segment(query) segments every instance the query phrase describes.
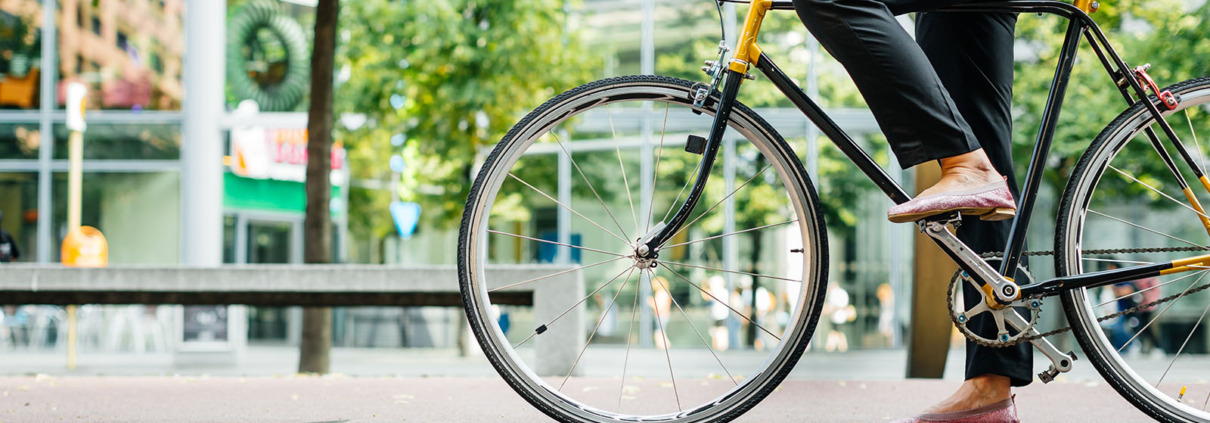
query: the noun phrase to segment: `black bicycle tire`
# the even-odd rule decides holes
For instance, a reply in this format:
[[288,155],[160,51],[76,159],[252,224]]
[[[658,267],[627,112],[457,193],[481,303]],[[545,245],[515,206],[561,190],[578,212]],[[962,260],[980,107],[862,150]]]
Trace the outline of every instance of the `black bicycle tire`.
[[[460,288],[464,309],[473,332],[482,350],[497,371],[509,386],[533,406],[548,416],[559,421],[571,423],[592,422],[588,420],[578,420],[559,411],[528,390],[514,375],[502,368],[507,366],[486,339],[484,322],[475,310],[469,270],[467,264],[467,239],[472,217],[469,211],[475,209],[491,163],[498,160],[508,141],[516,137],[519,130],[558,105],[589,91],[605,89],[610,86],[637,83],[673,85],[685,88],[686,94],[692,93],[696,83],[676,78],[651,75],[637,75],[603,79],[571,89],[549,100],[529,113],[511,129],[489,155],[472,185],[460,226],[458,248],[458,269]],[[710,420],[720,422],[731,421],[748,411],[775,390],[798,362],[810,341],[822,310],[828,270],[828,257],[826,227],[817,193],[801,163],[779,133],[766,121],[748,107],[737,101],[733,112],[747,116],[766,133],[771,135],[770,140],[780,154],[787,154],[802,184],[809,203],[816,205],[805,209],[814,214],[819,241],[815,248],[819,253],[815,280],[804,281],[824,285],[814,287],[813,310],[805,314],[804,335],[797,344],[791,346],[790,355],[769,381],[739,406],[726,414]],[[716,110],[720,92],[714,91],[704,106],[710,110]]]
[[[1138,127],[1145,127],[1154,122],[1143,103],[1136,103],[1120,114],[1100,133],[1078,161],[1061,198],[1055,236],[1055,267],[1057,276],[1068,276],[1072,270],[1064,258],[1072,252],[1068,236],[1080,236],[1070,232],[1071,219],[1085,207],[1088,198],[1076,198],[1080,192],[1080,184],[1089,172],[1093,172],[1094,182],[1099,180],[1105,169],[1093,167],[1105,148],[1114,148],[1108,143],[1120,141],[1119,134],[1133,134]],[[1158,421],[1175,422],[1192,422],[1197,420],[1174,414],[1144,392],[1140,392],[1113,365],[1115,360],[1102,354],[1097,347],[1096,332],[1100,330],[1095,318],[1088,320],[1076,309],[1083,306],[1086,299],[1081,292],[1069,291],[1060,295],[1068,319],[1081,349],[1104,379],[1121,395],[1141,411]],[[1178,95],[1200,89],[1210,90],[1210,77],[1201,77],[1180,82],[1164,89]],[[1155,104],[1157,100],[1153,94],[1148,100]],[[1131,367],[1125,363],[1116,363],[1124,367]]]

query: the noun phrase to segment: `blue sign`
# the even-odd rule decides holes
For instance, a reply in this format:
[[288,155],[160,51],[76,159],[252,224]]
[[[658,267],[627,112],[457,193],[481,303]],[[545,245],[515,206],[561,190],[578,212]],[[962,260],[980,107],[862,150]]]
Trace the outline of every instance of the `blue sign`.
[[420,205],[416,203],[395,201],[390,204],[389,209],[394,222],[401,238],[406,239],[412,236],[416,228],[421,211]]
[[402,173],[406,169],[406,165],[405,161],[399,154],[395,154],[390,157],[389,162],[389,166],[392,172],[398,173]]
[[[538,261],[542,263],[552,263],[556,260],[559,248],[569,248],[563,246],[547,243],[538,243]],[[581,263],[581,249],[574,248],[570,250],[570,259],[572,263]],[[540,237],[541,239],[552,242],[558,242],[558,232],[543,232]],[[574,233],[570,235],[571,245],[579,247],[582,246],[582,234]]]

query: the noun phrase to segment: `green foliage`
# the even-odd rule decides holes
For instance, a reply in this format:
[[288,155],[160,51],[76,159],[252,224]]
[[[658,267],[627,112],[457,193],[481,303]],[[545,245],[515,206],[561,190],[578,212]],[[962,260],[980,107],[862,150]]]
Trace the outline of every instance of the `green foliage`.
[[[1117,50],[1130,65],[1153,64],[1150,74],[1161,87],[1210,73],[1210,31],[1205,24],[1210,13],[1210,6],[1204,5],[1190,12],[1184,2],[1176,0],[1121,0],[1106,4],[1093,16]],[[1058,192],[1065,186],[1079,158],[1098,134],[1128,105],[1114,85],[1101,63],[1085,42],[1073,70],[1067,95],[1057,128],[1044,180]],[[1037,134],[1068,21],[1050,16],[1022,15],[1017,26],[1018,41],[1035,47],[1038,60],[1017,62],[1015,71],[1014,116],[1014,152],[1018,174],[1023,177]],[[1133,141],[1123,154],[1156,155],[1146,143]],[[1132,190],[1124,195],[1152,195],[1138,184],[1123,184],[1116,188]],[[1165,174],[1158,168],[1132,170],[1138,174]],[[1196,132],[1206,134],[1210,127],[1201,127]],[[1160,189],[1163,181],[1150,181]],[[1151,160],[1150,165],[1159,166],[1158,160]],[[1204,119],[1194,124],[1209,125]]]
[[[422,204],[422,226],[447,227],[457,222],[469,190],[472,167],[482,149],[500,139],[525,111],[564,90],[588,80],[589,70],[597,67],[587,57],[574,33],[566,32],[562,0],[476,2],[471,0],[417,1],[360,0],[346,3],[342,10],[337,68],[349,78],[338,86],[335,109],[338,113],[363,113],[368,123],[338,136],[347,146],[355,179],[387,179],[389,152],[400,152],[407,163],[398,191],[402,199]],[[390,229],[390,221],[381,204],[391,201],[388,193],[365,193],[376,198],[369,203],[355,204],[351,214],[353,230],[369,230],[380,236]],[[406,134],[407,140],[401,151],[388,143],[395,134]]]

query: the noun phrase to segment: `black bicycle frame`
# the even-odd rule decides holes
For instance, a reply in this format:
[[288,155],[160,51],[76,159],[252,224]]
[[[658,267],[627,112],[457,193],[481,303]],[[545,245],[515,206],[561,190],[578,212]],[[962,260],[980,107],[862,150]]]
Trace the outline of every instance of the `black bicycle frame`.
[[[1086,35],[1087,40],[1128,103],[1143,101],[1165,134],[1199,178],[1203,174],[1155,106],[1148,98],[1144,87],[1113,48],[1101,30],[1084,11],[1070,4],[1057,1],[1009,0],[947,7],[944,11],[1020,13],[1044,13],[1066,18],[1069,23],[1028,169],[1018,206],[999,271],[1001,275],[1008,276],[1015,272],[1023,252],[1025,234],[1030,220],[1067,87],[1082,35]],[[898,205],[912,198],[855,142],[768,57],[762,52],[755,66],[798,108],[884,193]],[[740,84],[745,77],[741,72],[728,70],[699,174],[688,199],[663,229],[645,241],[651,254],[658,254],[658,247],[678,231],[696,205],[716,158],[716,154]],[[1049,296],[1072,289],[1099,286],[1146,277],[1159,275],[1161,271],[1174,268],[1173,263],[1157,263],[1056,278],[1020,287],[1021,297]],[[1157,135],[1148,127],[1147,133],[1155,147],[1183,188],[1187,185]],[[978,273],[959,260],[959,253],[938,242],[938,246],[970,275],[977,277]],[[773,0],[772,10],[794,10],[793,3],[788,0]]]

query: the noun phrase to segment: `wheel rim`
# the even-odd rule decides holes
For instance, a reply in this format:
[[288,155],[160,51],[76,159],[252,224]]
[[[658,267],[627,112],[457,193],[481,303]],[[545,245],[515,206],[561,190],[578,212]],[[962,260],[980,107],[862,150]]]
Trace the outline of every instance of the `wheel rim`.
[[[1078,337],[1104,376],[1131,401],[1156,417],[1203,420],[1210,419],[1204,405],[1210,403],[1210,388],[1195,371],[1197,361],[1206,359],[1206,311],[1210,311],[1210,293],[1195,293],[1138,313],[1133,313],[1099,323],[1098,319],[1169,295],[1191,292],[1210,282],[1205,276],[1210,269],[1165,276],[1132,284],[1071,291],[1067,296]],[[1185,200],[1172,175],[1166,171],[1142,130],[1149,126],[1156,129],[1164,145],[1170,145],[1144,109],[1138,109],[1105,137],[1085,172],[1078,171],[1063,230],[1068,234],[1059,251],[1068,275],[1139,263],[1162,262],[1207,253],[1210,239],[1194,211],[1175,205],[1176,200]],[[1180,85],[1172,90],[1182,98],[1181,107],[1165,117],[1192,152],[1203,157],[1210,129],[1210,80]],[[1084,253],[1099,249],[1130,249],[1144,247],[1197,247],[1201,252],[1157,252],[1108,255]],[[1210,198],[1195,177],[1185,171],[1188,181],[1204,207]],[[1156,335],[1164,327],[1166,338],[1175,338],[1175,345]],[[1192,328],[1179,329],[1191,317]],[[1179,155],[1169,146],[1168,150],[1179,163]],[[1182,399],[1178,401],[1183,387],[1187,388]]]
[[[817,248],[820,230],[817,210],[806,208],[812,195],[800,179],[802,170],[796,159],[785,154],[772,131],[754,121],[747,110],[737,110],[729,133],[751,141],[739,141],[737,155],[752,154],[768,158],[768,164],[747,174],[737,170],[736,185],[749,180],[730,197],[740,199],[742,190],[780,184],[782,191],[772,190],[790,218],[745,232],[794,233],[800,238],[801,265],[779,267],[777,272],[759,271],[762,289],[782,293],[789,284],[801,286],[792,301],[785,301],[785,324],[772,329],[773,316],[753,320],[729,306],[728,317],[760,329],[762,340],[773,343],[766,351],[720,351],[712,346],[712,330],[678,292],[714,298],[725,296],[697,277],[702,274],[746,276],[704,269],[721,269],[688,258],[658,260],[653,274],[634,268],[633,247],[623,243],[654,226],[672,201],[660,202],[685,185],[658,169],[689,163],[679,143],[669,147],[667,120],[658,117],[687,116],[688,83],[608,84],[579,92],[538,110],[557,118],[522,121],[497,149],[501,155],[485,165],[478,182],[485,193],[466,210],[472,229],[464,228],[463,265],[467,266],[468,310],[479,323],[475,329],[498,370],[531,401],[556,409],[552,415],[562,419],[592,421],[639,418],[651,421],[701,421],[732,417],[766,394],[795,362],[815,323],[808,318],[820,306],[815,282],[823,278],[821,262],[824,252]],[[585,311],[586,337],[594,341],[583,344],[571,369],[585,371],[589,378],[541,377],[535,370],[537,358],[525,347],[535,336],[531,327],[517,327],[508,332],[532,333],[519,341],[502,330],[487,288],[501,284],[487,280],[488,251],[505,242],[553,245],[535,240],[541,234],[493,231],[493,212],[499,216],[501,207],[515,207],[507,193],[509,184],[530,192],[581,219],[582,248],[550,247],[581,253],[587,304],[594,293],[601,295],[600,307]],[[616,174],[641,173],[636,169],[623,170],[638,153],[630,154],[619,147],[627,132],[619,121],[636,110],[655,124],[653,148],[656,153],[651,193],[639,193],[631,176],[617,182]],[[578,198],[566,206],[557,202],[559,195],[524,176],[509,176],[552,159],[527,160],[543,147],[557,160],[561,156],[573,163],[570,180],[583,182]],[[609,161],[576,152],[579,145],[602,145],[592,139],[593,129],[570,133],[560,126],[569,122],[584,122],[608,120],[608,134],[616,147],[602,149],[600,155],[613,156],[614,185],[624,185],[629,196],[616,194],[607,202],[604,187],[594,185],[594,168]],[[635,317],[642,309],[641,298],[654,310],[655,332],[682,324],[678,340],[670,328],[667,336],[652,335],[652,344],[668,344],[671,348],[644,350],[638,347],[643,331]],[[741,235],[733,231],[722,236],[704,229],[693,229],[665,244],[665,255]],[[679,360],[715,362],[716,375],[713,379],[675,371],[686,368]],[[607,310],[619,317],[615,335],[624,332],[625,343],[605,341],[600,327],[609,317]],[[593,359],[593,367],[611,369],[615,363],[598,364],[608,355],[625,357],[612,377],[602,377],[602,371],[580,368]],[[656,364],[640,365],[639,361],[663,360],[672,376],[659,379]],[[689,228],[711,226],[713,217],[696,220],[702,206],[691,215]],[[593,225],[581,212],[595,206],[605,211]],[[643,201],[640,194],[646,194],[654,206],[625,209],[632,203]],[[723,180],[717,177],[726,160],[721,154],[710,183]],[[641,107],[627,108],[614,103],[639,101]],[[679,344],[710,352],[689,354]],[[640,296],[639,285],[650,290],[647,299]],[[716,196],[707,195],[701,203],[714,204]],[[543,317],[533,316],[533,326],[546,322]],[[706,110],[701,120],[709,124],[710,110]],[[608,211],[613,204],[625,205],[619,210]],[[559,317],[546,324],[553,328]]]

